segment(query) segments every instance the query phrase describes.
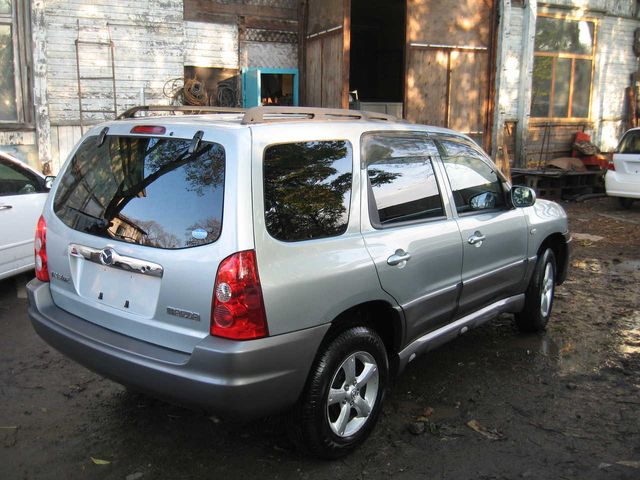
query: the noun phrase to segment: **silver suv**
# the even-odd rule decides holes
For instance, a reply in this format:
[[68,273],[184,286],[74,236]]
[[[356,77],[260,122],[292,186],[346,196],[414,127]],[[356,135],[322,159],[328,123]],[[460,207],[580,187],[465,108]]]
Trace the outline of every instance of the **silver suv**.
[[[481,149],[468,137],[445,129],[408,124],[380,115],[352,111],[263,107],[243,112],[216,112],[205,115],[158,115],[153,108],[138,108],[121,119],[92,128],[71,154],[53,186],[36,231],[37,278],[29,284],[29,315],[38,334],[55,348],[94,371],[127,386],[167,400],[231,416],[257,417],[292,409],[294,437],[313,454],[333,458],[349,452],[368,437],[379,415],[389,380],[417,356],[505,312],[514,313],[517,326],[526,331],[544,330],[552,309],[554,288],[566,277],[569,250],[566,212],[554,202],[538,200],[528,187],[512,187]],[[135,117],[138,110],[149,110],[144,118]]]

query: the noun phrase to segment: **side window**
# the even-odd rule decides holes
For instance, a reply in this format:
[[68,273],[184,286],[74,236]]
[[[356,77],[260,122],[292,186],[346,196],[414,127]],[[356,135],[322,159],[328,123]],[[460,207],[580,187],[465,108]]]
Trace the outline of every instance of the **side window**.
[[372,225],[378,229],[404,222],[421,221],[441,217],[445,215],[431,157],[438,154],[435,145],[426,137],[392,134],[374,134],[363,137],[362,150],[366,163],[369,185],[369,208]]
[[345,233],[348,224],[352,182],[352,148],[349,141],[314,141],[273,145],[265,149],[263,170],[264,186],[265,220],[267,231],[276,239],[290,242],[337,236]]
[[30,173],[19,168],[4,162],[0,162],[0,196],[17,195],[41,192],[42,190],[40,183],[36,177]]
[[506,204],[502,187],[502,183],[493,166],[485,160],[481,153],[469,145],[455,140],[439,140],[441,148],[441,155],[453,193],[455,203],[458,213],[464,213],[485,210],[505,208]]

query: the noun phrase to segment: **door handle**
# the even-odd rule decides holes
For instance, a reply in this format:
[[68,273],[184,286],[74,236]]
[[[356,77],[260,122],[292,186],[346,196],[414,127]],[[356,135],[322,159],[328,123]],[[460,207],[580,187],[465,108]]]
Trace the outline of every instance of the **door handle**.
[[5,210],[12,209],[12,206],[10,205],[0,205],[0,210]]
[[410,260],[411,256],[409,253],[401,249],[397,249],[393,255],[389,256],[387,260],[387,264],[391,266],[395,266],[407,261]]
[[472,245],[475,245],[480,246],[480,245],[486,238],[481,232],[477,231],[472,235],[472,236],[468,238],[468,243]]

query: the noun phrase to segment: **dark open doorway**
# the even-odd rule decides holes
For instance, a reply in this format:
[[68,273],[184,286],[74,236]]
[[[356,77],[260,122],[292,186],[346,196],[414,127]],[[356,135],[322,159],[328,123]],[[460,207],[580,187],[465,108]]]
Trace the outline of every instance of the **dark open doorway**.
[[[404,96],[404,52],[406,40],[405,19],[406,0],[351,0],[351,29],[349,91],[356,91],[362,109],[402,116],[402,104]],[[352,107],[360,108],[353,103]]]

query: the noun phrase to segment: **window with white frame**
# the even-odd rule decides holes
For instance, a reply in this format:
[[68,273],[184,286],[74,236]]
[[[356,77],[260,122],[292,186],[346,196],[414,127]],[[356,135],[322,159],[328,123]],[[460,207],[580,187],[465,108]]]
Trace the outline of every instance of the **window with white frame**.
[[590,105],[595,47],[596,25],[594,20],[575,19],[563,17],[539,16],[536,23],[536,30],[531,111],[532,118],[577,119],[588,119],[590,114]]
[[28,0],[0,0],[0,126],[10,124],[29,124],[32,119],[29,71],[28,66],[30,51],[29,44],[29,27],[30,17]]

